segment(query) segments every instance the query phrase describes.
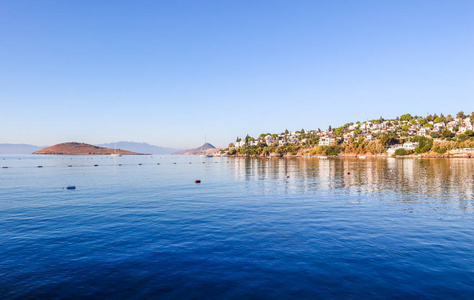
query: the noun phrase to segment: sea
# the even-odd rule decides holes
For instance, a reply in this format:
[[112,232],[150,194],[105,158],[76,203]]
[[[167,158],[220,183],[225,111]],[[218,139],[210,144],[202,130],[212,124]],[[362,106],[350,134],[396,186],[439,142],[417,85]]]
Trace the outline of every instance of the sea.
[[474,159],[359,158],[284,158],[278,159],[184,156],[82,156],[0,155],[0,299],[474,299]]

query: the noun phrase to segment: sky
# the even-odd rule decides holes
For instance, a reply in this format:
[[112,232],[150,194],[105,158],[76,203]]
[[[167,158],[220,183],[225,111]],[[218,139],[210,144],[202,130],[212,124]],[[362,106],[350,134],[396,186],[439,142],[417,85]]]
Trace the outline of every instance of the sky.
[[88,0],[74,1],[0,0],[0,143],[25,143],[43,146],[72,141],[95,144],[118,141],[146,142],[158,146],[193,149],[206,141],[223,148],[239,137],[298,130],[325,129],[340,126],[346,123],[378,118],[393,118],[405,113],[424,116],[435,113],[453,114],[474,111],[474,1],[379,1],[254,0],[224,1],[148,1]]

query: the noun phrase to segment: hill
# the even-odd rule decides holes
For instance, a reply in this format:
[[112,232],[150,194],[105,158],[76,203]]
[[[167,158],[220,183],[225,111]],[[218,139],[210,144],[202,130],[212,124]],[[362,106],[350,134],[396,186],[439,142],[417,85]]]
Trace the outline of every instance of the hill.
[[152,145],[145,143],[129,142],[123,141],[119,141],[121,142],[99,144],[96,146],[102,147],[115,148],[119,148],[125,150],[142,153],[157,154],[170,154],[181,150],[183,149],[168,148]]
[[63,155],[110,155],[114,153],[124,155],[140,155],[141,153],[118,149],[105,148],[83,143],[71,142],[59,144],[39,150],[32,154],[40,154]]
[[209,143],[206,143],[201,146],[193,149],[184,150],[172,153],[172,154],[179,155],[196,155],[205,154],[214,149],[216,149],[213,145]]
[[38,146],[26,144],[0,144],[0,154],[30,154],[43,148]]

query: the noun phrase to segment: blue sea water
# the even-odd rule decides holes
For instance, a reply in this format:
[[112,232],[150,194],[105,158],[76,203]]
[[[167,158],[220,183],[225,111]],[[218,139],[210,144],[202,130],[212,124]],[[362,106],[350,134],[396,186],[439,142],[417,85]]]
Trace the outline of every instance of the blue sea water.
[[[196,156],[133,156],[114,158],[103,156],[5,156],[0,156],[0,294],[2,299],[84,298],[133,299],[153,298],[168,299],[196,298],[213,299],[336,299],[474,299],[474,159],[423,160],[419,159],[335,159],[297,158],[293,159],[203,158]],[[75,190],[64,189],[70,185],[76,186]]]

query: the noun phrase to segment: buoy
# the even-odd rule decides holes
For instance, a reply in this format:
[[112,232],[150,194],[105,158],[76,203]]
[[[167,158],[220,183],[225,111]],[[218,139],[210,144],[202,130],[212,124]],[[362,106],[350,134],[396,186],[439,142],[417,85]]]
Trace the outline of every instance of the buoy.
[[76,189],[76,186],[67,186],[68,191],[69,190]]
[[122,164],[118,164],[118,166],[122,166]]
[[44,166],[37,166],[38,168],[42,168]]
[[160,163],[157,163],[157,165],[160,165]]
[[195,180],[195,183],[201,183],[201,180]]
[[350,172],[347,172],[348,175],[350,175]]
[[177,164],[175,163],[177,162],[173,163],[173,164]]
[[139,163],[139,165],[142,165],[142,163]]
[[98,165],[99,164],[95,164],[94,167],[97,167]]
[[290,176],[287,176],[287,178],[290,178]]
[[68,165],[68,167],[72,167],[72,165]]
[[5,166],[1,168],[6,169],[9,167]]

